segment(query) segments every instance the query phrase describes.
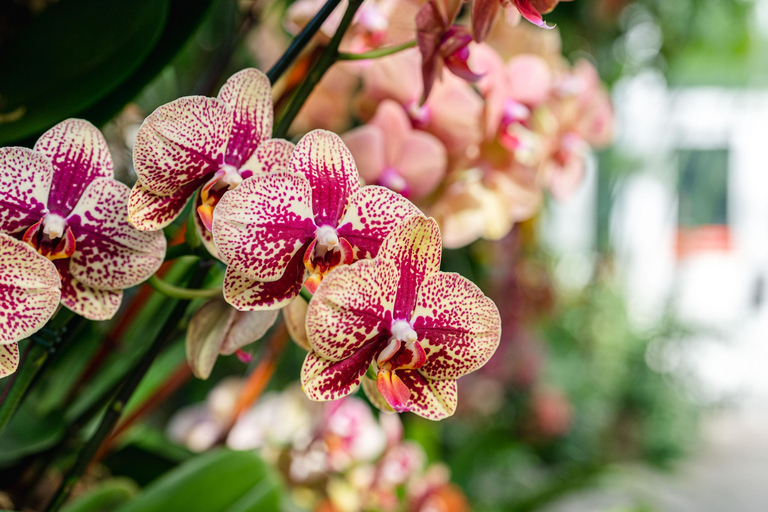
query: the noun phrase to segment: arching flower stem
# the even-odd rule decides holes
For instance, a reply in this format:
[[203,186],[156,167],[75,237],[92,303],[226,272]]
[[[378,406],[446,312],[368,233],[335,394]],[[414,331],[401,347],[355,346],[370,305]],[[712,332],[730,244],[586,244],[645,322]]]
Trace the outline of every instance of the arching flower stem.
[[213,298],[221,296],[222,292],[221,287],[206,289],[191,289],[179,287],[162,280],[157,275],[153,275],[148,279],[147,283],[156,291],[170,298],[190,300],[199,299]]
[[381,48],[362,53],[339,53],[337,60],[346,61],[374,59],[391,55],[416,46],[417,42],[416,40],[412,40],[399,45]]

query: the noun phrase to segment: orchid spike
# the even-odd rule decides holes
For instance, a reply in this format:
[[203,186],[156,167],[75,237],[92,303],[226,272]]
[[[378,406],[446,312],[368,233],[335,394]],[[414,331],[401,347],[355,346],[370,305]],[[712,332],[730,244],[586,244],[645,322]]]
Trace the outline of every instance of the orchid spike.
[[407,216],[418,213],[418,209],[405,198],[383,187],[372,186],[360,187],[358,172],[351,154],[339,137],[331,132],[316,130],[303,137],[292,154],[288,171],[255,174],[222,198],[213,215],[213,238],[220,256],[228,265],[224,286],[225,299],[239,310],[260,310],[281,308],[293,300],[305,284],[311,293],[327,273],[335,267],[360,259],[375,256],[382,241],[392,228]]
[[497,349],[500,335],[500,318],[496,306],[472,282],[457,274],[440,272],[441,239],[436,221],[415,214],[392,230],[382,245],[376,258],[362,261],[333,270],[320,285],[308,309],[306,326],[312,350],[305,359],[301,376],[303,388],[312,401],[334,400],[346,396],[358,387],[373,361],[377,372],[376,388],[390,407],[398,412],[411,411],[426,418],[437,420],[454,414],[457,401],[456,379],[482,367]]
[[61,303],[74,312],[93,320],[106,320],[113,316],[121,302],[122,290],[140,283],[153,274],[162,263],[166,246],[162,232],[140,232],[128,223],[125,214],[130,189],[113,178],[112,162],[105,138],[90,122],[70,118],[58,124],[41,136],[33,150],[19,147],[0,148],[0,201],[5,205],[0,214],[0,231],[21,239],[54,263],[61,277]]

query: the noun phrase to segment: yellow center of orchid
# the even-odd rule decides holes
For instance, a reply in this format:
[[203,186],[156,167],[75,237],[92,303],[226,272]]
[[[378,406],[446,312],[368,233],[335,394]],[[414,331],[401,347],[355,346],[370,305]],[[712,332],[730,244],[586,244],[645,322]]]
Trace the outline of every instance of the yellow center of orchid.
[[210,231],[212,223],[212,217],[214,209],[219,200],[227,190],[231,190],[237,187],[243,180],[237,168],[231,165],[223,164],[210,180],[201,189],[201,204],[197,209],[200,218],[205,227]]

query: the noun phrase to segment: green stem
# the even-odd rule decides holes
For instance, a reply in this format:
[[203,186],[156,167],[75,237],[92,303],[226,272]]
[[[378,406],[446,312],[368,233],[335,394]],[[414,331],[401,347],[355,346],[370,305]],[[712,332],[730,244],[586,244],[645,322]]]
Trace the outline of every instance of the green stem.
[[274,138],[284,138],[294,119],[301,109],[306,100],[322,77],[338,58],[338,49],[340,42],[352,21],[363,0],[350,0],[348,7],[340,24],[335,34],[297,90],[282,116],[274,132]]
[[[80,451],[74,464],[67,473],[46,510],[50,512],[58,511],[67,499],[106,438],[112,431],[134,392],[151,366],[157,356],[177,335],[179,324],[191,300],[178,301],[148,350],[141,359],[131,371],[115,397],[108,406],[95,433]],[[204,261],[200,263],[201,268],[194,274],[189,284],[190,288],[197,288],[202,284],[211,266],[211,261]]]
[[166,282],[153,274],[146,282],[156,291],[164,295],[172,298],[188,300],[212,298],[218,297],[222,295],[222,290],[220,287],[207,289],[191,289],[179,287]]
[[302,299],[304,299],[308,304],[312,298],[312,294],[304,287],[300,290],[300,295]]
[[349,61],[354,60],[359,60],[374,59],[394,54],[399,52],[416,46],[417,42],[416,39],[402,44],[394,46],[381,48],[363,53],[338,53],[338,60],[345,60]]

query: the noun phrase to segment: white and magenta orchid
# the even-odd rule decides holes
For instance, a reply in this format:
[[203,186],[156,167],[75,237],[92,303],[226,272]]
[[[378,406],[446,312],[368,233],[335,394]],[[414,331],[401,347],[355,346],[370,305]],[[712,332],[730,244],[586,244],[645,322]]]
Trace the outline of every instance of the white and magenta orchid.
[[138,132],[134,149],[134,165],[138,180],[131,193],[128,212],[130,222],[140,230],[157,230],[170,224],[181,212],[191,197],[195,195],[196,225],[206,247],[213,251],[210,232],[214,208],[225,192],[236,187],[245,179],[255,174],[285,168],[294,145],[286,140],[270,138],[273,124],[273,108],[270,83],[265,74],[258,70],[250,68],[236,73],[223,85],[217,97],[192,96],[180,98],[157,109],[145,120]]
[[302,387],[310,398],[317,401],[335,400],[355,391],[373,361],[377,372],[377,388],[388,404],[397,412],[410,411],[427,418],[437,420],[454,414],[457,402],[456,379],[482,367],[497,349],[501,330],[499,313],[493,302],[472,282],[457,274],[440,272],[441,240],[436,221],[415,214],[391,231],[374,259],[361,261],[332,271],[319,286],[308,310],[307,330],[312,350],[306,357],[301,374]]
[[58,124],[41,136],[33,149],[10,147],[0,149],[0,201],[3,205],[0,215],[0,230],[26,242],[41,255],[54,262],[61,278],[61,303],[74,312],[92,320],[105,320],[112,317],[120,305],[123,289],[139,284],[153,274],[162,263],[166,246],[162,232],[140,232],[127,222],[125,211],[130,189],[113,178],[113,165],[104,136],[91,124],[85,120],[69,119]]
[[361,176],[366,182],[381,185],[414,199],[422,198],[434,190],[444,177],[447,166],[447,152],[441,141],[433,135],[423,131],[413,129],[409,118],[403,108],[392,100],[386,100],[380,103],[375,116],[369,123],[344,134],[342,138],[350,150],[357,164]]
[[213,238],[220,256],[228,265],[224,286],[224,294],[227,301],[239,310],[262,310],[284,307],[297,296],[303,285],[312,293],[324,276],[336,266],[375,256],[383,240],[402,219],[419,212],[415,206],[402,196],[384,187],[374,186],[360,187],[358,171],[351,154],[339,137],[331,132],[315,130],[301,139],[291,157],[288,170],[254,175],[223,196],[213,216]]
[[17,342],[30,336],[42,328],[56,310],[60,299],[60,279],[55,265],[48,259],[42,256],[30,245],[9,235],[0,233],[0,379],[15,372],[19,362],[19,351]]

